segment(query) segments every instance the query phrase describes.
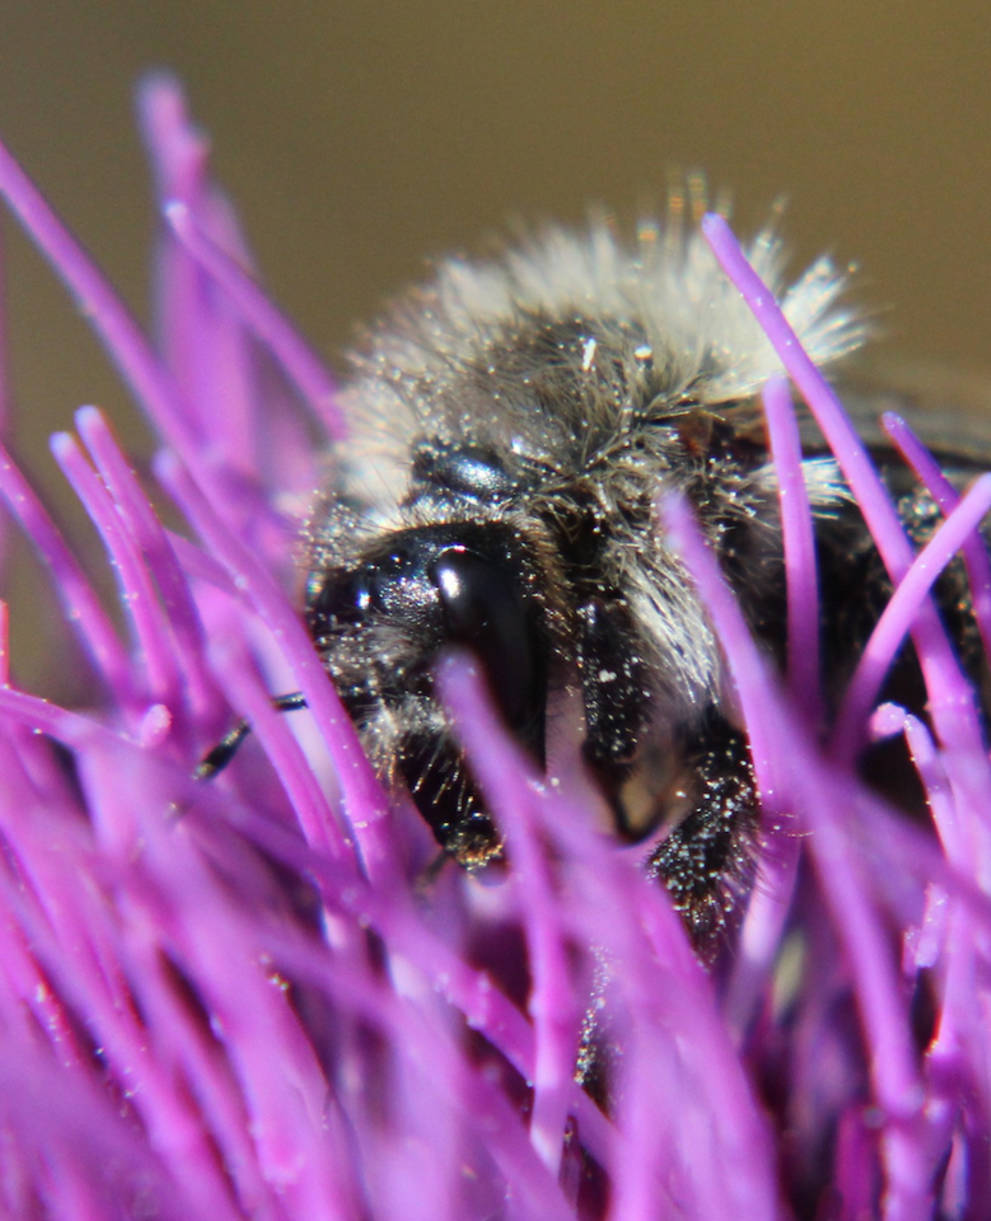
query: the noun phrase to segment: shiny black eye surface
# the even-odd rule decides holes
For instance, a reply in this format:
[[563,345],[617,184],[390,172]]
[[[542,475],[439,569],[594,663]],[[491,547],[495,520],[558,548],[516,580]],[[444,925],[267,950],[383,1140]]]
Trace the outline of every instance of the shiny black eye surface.
[[459,545],[444,550],[430,566],[430,576],[438,591],[445,617],[446,635],[450,643],[469,647],[484,665],[494,695],[508,724],[520,729],[532,718],[534,708],[543,708],[544,662],[532,611],[528,606],[522,590],[522,574],[503,562],[477,554]]
[[426,572],[426,565],[429,554],[414,534],[397,539],[389,549],[369,558],[353,570],[340,569],[314,572],[310,577],[307,603],[310,634],[316,639],[340,629],[360,624],[376,613],[412,623],[421,618],[434,597]]
[[482,446],[468,445],[445,447],[425,442],[416,449],[412,471],[414,485],[427,485],[432,492],[449,493],[455,497],[492,502],[508,499],[516,489],[516,482],[502,462],[494,453]]
[[367,567],[363,567],[352,573],[345,570],[312,573],[308,583],[306,604],[307,622],[311,636],[317,641],[336,629],[360,622],[365,616],[371,603],[372,595]]
[[398,701],[406,691],[430,692],[436,658],[448,647],[468,648],[482,663],[494,699],[507,725],[539,756],[542,750],[549,646],[540,603],[533,587],[533,566],[523,545],[512,531],[490,523],[461,522],[394,533],[386,542],[365,553],[353,569],[319,569],[310,574],[307,603],[308,630],[319,647],[333,654],[343,696],[355,706],[367,707],[370,675],[378,692]]

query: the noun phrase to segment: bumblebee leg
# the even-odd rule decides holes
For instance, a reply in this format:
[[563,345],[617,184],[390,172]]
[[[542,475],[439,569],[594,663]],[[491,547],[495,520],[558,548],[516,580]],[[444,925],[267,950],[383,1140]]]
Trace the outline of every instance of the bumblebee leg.
[[445,854],[454,857],[462,867],[473,870],[502,855],[502,837],[484,808],[462,752],[450,738],[410,735],[404,740],[398,755],[399,768],[414,802]]
[[241,719],[224,737],[203,756],[192,774],[196,780],[209,780],[227,766],[251,729],[250,723]]
[[[225,735],[223,739],[206,753],[192,774],[197,781],[210,779],[226,767],[230,762],[245,738],[251,731],[251,726],[247,721],[241,720]],[[291,692],[272,698],[272,707],[279,712],[284,712],[298,710],[306,707],[306,701],[301,692]]]
[[725,926],[742,896],[748,893],[753,883],[758,819],[758,806],[754,776],[745,736],[714,711],[707,720],[705,731],[686,751],[685,763],[698,779],[694,807],[657,847],[648,860],[648,872],[663,882],[687,927],[695,947],[703,956],[714,951],[716,939]]
[[579,610],[581,629],[578,646],[578,655],[586,729],[583,755],[611,805],[617,831],[628,839],[638,838],[638,829],[632,825],[619,793],[630,772],[647,716],[649,703],[644,663],[635,650],[636,634],[629,610],[623,602],[596,597],[586,602]]

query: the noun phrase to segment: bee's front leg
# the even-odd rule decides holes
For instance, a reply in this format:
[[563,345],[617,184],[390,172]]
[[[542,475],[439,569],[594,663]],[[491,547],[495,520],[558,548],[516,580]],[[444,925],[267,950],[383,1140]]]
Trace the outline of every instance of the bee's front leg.
[[750,891],[756,869],[756,846],[758,830],[758,802],[754,774],[745,736],[714,709],[706,719],[703,731],[688,745],[684,758],[686,772],[695,778],[694,804],[685,817],[675,826],[648,859],[648,872],[665,884],[697,950],[703,957],[715,951],[716,940],[744,896]]

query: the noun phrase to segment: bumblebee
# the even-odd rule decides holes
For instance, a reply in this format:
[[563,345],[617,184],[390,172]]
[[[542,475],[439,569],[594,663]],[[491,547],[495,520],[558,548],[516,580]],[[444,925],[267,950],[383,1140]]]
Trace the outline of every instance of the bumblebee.
[[[644,223],[628,243],[603,219],[579,233],[552,228],[488,260],[449,259],[366,335],[342,398],[354,435],[343,453],[333,457],[328,483],[305,531],[305,618],[316,648],[384,782],[408,791],[442,849],[470,869],[501,856],[504,846],[433,683],[438,657],[455,646],[475,654],[506,728],[542,767],[548,758],[550,728],[566,722],[619,834],[632,838],[667,831],[647,854],[647,869],[667,886],[700,953],[711,946],[754,879],[759,831],[753,771],[719,648],[702,600],[664,534],[655,509],[661,493],[674,489],[688,499],[758,641],[779,665],[785,652],[785,587],[778,489],[757,395],[779,362],[698,232],[679,223],[676,212],[667,223]],[[803,460],[819,552],[826,693],[836,693],[891,591],[889,580],[839,470],[820,442]],[[786,287],[780,241],[770,227],[750,245],[749,255],[815,361],[829,370],[861,344],[865,327],[841,300],[846,280],[825,257]],[[938,510],[901,465],[879,449],[880,466],[913,539],[923,543],[938,523]],[[967,636],[965,583],[950,573],[941,600],[958,613],[957,638]],[[854,409],[866,421],[877,398],[866,394]]]

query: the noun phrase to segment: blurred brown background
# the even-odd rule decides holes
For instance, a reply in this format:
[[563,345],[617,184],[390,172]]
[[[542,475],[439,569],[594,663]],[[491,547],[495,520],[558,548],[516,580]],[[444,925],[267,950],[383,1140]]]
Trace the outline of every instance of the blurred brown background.
[[[194,112],[213,138],[216,169],[238,203],[268,285],[319,349],[335,360],[354,320],[371,315],[384,296],[419,274],[424,255],[470,246],[513,216],[580,219],[589,200],[630,215],[643,200],[664,198],[666,166],[704,167],[713,183],[733,189],[741,230],[750,231],[780,192],[790,197],[786,226],[798,263],[826,248],[861,267],[858,294],[881,315],[887,346],[991,372],[988,344],[991,259],[991,7],[986,2],[801,4],[625,3],[339,3],[276,5],[258,0],[17,4],[7,0],[0,35],[0,132],[138,311],[145,315],[146,257],[153,221],[132,106],[134,82],[151,67],[169,67],[186,83]],[[47,271],[7,224],[12,363],[21,423],[19,448],[31,470],[54,486],[43,438],[83,402],[99,402],[123,421],[131,411],[125,394]]]

